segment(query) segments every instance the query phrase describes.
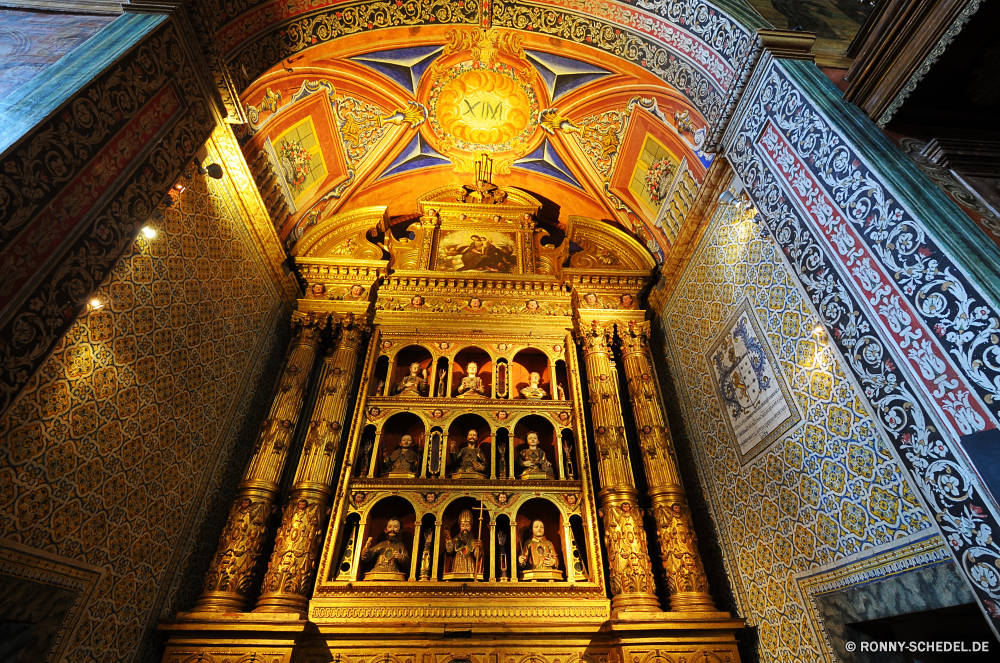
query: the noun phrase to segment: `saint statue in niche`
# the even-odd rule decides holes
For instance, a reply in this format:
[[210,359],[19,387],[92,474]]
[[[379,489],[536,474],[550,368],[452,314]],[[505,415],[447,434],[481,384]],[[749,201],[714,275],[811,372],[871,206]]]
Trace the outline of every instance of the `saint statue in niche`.
[[364,580],[396,580],[401,581],[407,579],[404,570],[409,560],[409,552],[400,539],[401,521],[397,518],[391,518],[387,523],[385,529],[385,540],[372,546],[373,538],[369,537],[366,541],[361,552],[361,561],[366,562],[371,559],[376,560],[373,568],[365,574]]
[[462,447],[453,452],[452,457],[455,468],[452,478],[483,478],[485,471],[485,460],[478,446],[478,432],[474,429],[469,429],[466,440]]
[[522,580],[529,581],[536,581],[563,580],[563,572],[558,568],[559,560],[553,545],[545,536],[545,526],[541,520],[534,520],[531,529],[532,536],[520,551],[517,562],[522,569]]
[[552,464],[547,460],[544,450],[539,447],[539,441],[537,433],[532,431],[528,433],[526,440],[528,447],[519,451],[517,464],[521,470],[519,476],[523,479],[543,479],[552,478],[553,474]]
[[394,388],[393,393],[400,396],[422,396],[426,395],[428,386],[426,369],[421,370],[419,362],[410,363],[409,374],[400,380]]
[[458,398],[485,398],[485,391],[482,379],[478,377],[478,365],[474,362],[469,362],[467,366],[467,374],[462,379],[457,391]]
[[383,476],[406,477],[415,477],[420,471],[421,454],[411,435],[406,434],[401,437],[398,448],[383,458]]
[[443,575],[445,580],[480,580],[480,564],[483,553],[481,540],[472,532],[473,515],[471,510],[465,509],[459,515],[459,534],[453,539],[448,531],[444,532],[446,553],[453,556],[451,571]]
[[529,385],[520,390],[520,394],[526,399],[536,400],[545,398],[547,396],[547,392],[539,386],[540,378],[540,374],[536,372],[529,373]]

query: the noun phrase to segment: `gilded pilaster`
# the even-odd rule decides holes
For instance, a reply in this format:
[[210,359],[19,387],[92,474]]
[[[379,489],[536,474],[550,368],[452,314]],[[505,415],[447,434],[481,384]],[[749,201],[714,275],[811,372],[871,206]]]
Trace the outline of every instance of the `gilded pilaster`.
[[653,368],[649,346],[650,322],[618,323],[617,330],[622,349],[623,367],[636,426],[639,432],[642,455],[663,563],[669,589],[672,611],[716,611],[708,586],[686,497],[679,475],[673,446]]
[[348,400],[357,364],[358,353],[367,330],[356,322],[351,314],[338,325],[336,345],[326,352],[319,384],[319,391],[299,460],[293,486],[282,515],[282,519],[255,612],[306,612],[310,590],[321,551],[323,525],[329,510],[332,483],[336,469],[335,463],[344,431]]
[[280,481],[303,402],[306,388],[320,342],[323,324],[313,315],[296,314],[293,319],[294,335],[276,393],[267,417],[263,422],[250,463],[237,490],[237,494],[206,577],[203,593],[194,607],[195,612],[227,612],[242,611],[247,608],[247,597],[252,591],[270,516],[276,505]]
[[612,340],[613,329],[594,319],[588,327],[583,323],[580,338],[583,347],[596,449],[598,453],[598,470],[602,488],[599,494],[604,525],[613,610],[659,611],[645,533],[630,464],[615,370],[609,345]]

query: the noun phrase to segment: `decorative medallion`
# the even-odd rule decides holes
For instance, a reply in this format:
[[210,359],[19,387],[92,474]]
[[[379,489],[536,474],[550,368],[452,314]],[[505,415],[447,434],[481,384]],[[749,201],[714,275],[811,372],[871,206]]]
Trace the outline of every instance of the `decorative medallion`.
[[539,105],[533,88],[524,82],[514,68],[502,62],[496,62],[489,65],[478,62],[464,62],[447,68],[441,77],[436,78],[431,89],[429,104],[431,111],[429,122],[434,132],[442,139],[451,139],[457,148],[470,152],[501,152],[512,150],[516,143],[522,143],[536,131]]

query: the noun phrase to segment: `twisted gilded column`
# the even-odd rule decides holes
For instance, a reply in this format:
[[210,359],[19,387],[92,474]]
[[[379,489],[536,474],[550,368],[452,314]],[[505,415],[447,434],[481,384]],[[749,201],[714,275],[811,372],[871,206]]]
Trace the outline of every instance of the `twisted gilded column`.
[[335,462],[344,430],[344,420],[360,347],[366,330],[350,315],[339,324],[337,340],[324,359],[317,397],[290,494],[282,515],[282,522],[276,536],[275,546],[264,579],[261,594],[254,612],[306,612],[308,605],[309,594],[321,550],[323,526],[332,493],[331,485],[336,469]]
[[671,437],[664,412],[662,400],[654,375],[649,345],[650,322],[629,322],[617,325],[618,336],[621,342],[623,366],[640,443],[653,514],[655,518],[663,565],[666,575],[672,611],[716,611],[708,586],[686,497],[679,475]]
[[242,611],[247,608],[247,598],[252,590],[270,515],[274,510],[278,496],[280,479],[304,399],[307,385],[320,342],[323,324],[312,315],[308,316],[296,313],[293,319],[293,337],[277,391],[267,417],[263,422],[251,460],[242,480],[205,580],[204,590],[193,610],[229,612]]
[[596,448],[598,453],[598,471],[602,488],[598,495],[603,517],[613,610],[659,611],[645,533],[630,463],[620,402],[609,345],[614,331],[596,320],[581,329],[580,340],[583,346]]

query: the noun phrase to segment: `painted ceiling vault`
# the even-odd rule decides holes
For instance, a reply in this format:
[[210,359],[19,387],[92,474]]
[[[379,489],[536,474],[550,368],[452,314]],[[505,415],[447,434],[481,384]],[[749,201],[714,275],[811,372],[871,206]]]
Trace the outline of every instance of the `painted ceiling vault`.
[[[705,113],[715,116],[733,69],[716,53],[703,52],[697,65],[662,51],[646,54],[665,65],[660,72],[648,60],[613,56],[594,47],[593,40],[560,39],[534,31],[528,23],[518,30],[499,26],[494,7],[492,25],[421,25],[342,35],[334,42],[309,37],[308,46],[271,67],[246,86],[242,98],[250,123],[236,128],[246,158],[254,170],[288,251],[308,228],[338,213],[370,205],[387,205],[389,219],[411,219],[418,210],[416,198],[431,189],[474,181],[474,160],[484,152],[492,158],[493,183],[520,188],[545,201],[542,220],[559,226],[570,214],[605,220],[629,232],[662,262],[712,158],[702,150],[710,127]],[[681,88],[666,84],[667,71],[680,69]],[[257,59],[242,46],[235,45],[249,63]]]

